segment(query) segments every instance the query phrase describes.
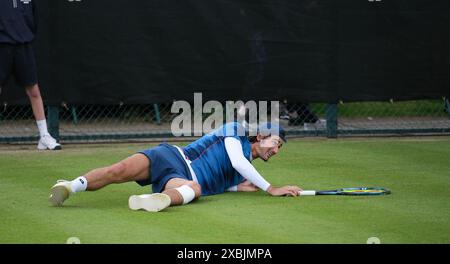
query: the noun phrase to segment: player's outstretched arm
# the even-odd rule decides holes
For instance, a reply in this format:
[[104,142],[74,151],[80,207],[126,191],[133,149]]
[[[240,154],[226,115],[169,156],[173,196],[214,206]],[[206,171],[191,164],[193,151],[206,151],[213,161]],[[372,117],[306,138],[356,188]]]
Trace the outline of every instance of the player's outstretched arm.
[[256,170],[253,166],[245,157],[243,153],[242,146],[241,142],[237,138],[227,137],[225,140],[225,147],[229,158],[232,165],[234,169],[240,173],[245,179],[249,181],[262,190],[266,191],[270,185]]
[[[239,140],[228,136],[225,140],[225,147],[233,168],[237,170],[242,176],[252,183],[257,187],[265,191],[274,196],[298,196],[298,192],[302,190],[297,186],[292,186],[274,187],[263,178],[257,171],[253,166],[245,157],[242,150],[242,146]],[[246,187],[243,188],[246,189]]]

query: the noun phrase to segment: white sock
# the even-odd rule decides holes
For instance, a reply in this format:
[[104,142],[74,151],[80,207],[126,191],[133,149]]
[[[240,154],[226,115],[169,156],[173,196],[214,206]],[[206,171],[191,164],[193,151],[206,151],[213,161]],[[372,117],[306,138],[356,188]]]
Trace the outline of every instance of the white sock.
[[46,119],[37,121],[36,122],[39,130],[40,136],[41,137],[48,135],[49,135],[47,127]]
[[77,192],[85,191],[87,188],[87,183],[88,185],[87,179],[83,176],[81,176],[71,181],[71,186],[72,192],[76,193]]

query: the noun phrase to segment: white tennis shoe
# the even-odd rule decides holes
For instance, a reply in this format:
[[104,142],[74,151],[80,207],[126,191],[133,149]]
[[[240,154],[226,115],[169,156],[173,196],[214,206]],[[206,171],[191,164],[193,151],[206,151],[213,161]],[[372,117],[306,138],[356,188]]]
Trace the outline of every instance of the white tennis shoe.
[[63,201],[67,200],[72,193],[71,185],[70,181],[62,180],[58,180],[56,184],[51,188],[51,193],[49,197],[49,202],[54,206],[60,206],[65,202]]
[[40,138],[37,148],[40,150],[61,150],[61,145],[58,143],[56,141],[51,135],[45,135]]
[[170,206],[171,200],[171,199],[168,195],[161,193],[152,193],[154,194],[133,195],[129,197],[129,208],[133,210],[138,210],[142,209],[147,211],[150,212],[157,212],[162,210]]

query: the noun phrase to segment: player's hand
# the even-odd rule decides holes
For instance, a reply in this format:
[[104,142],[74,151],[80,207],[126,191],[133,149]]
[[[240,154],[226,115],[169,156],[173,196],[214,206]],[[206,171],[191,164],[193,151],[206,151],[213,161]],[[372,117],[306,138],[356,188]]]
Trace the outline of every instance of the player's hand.
[[276,187],[270,186],[267,191],[267,192],[273,196],[297,196],[299,195],[299,191],[302,191],[302,189],[297,186],[292,186],[288,185],[290,186]]
[[259,188],[257,187],[249,181],[245,181],[241,183],[237,186],[237,191],[240,192],[254,192],[259,190]]

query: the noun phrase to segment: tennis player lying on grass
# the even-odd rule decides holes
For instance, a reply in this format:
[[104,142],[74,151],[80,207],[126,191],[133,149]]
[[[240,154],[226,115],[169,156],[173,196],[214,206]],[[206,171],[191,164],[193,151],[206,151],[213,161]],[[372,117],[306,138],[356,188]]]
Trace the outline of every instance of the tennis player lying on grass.
[[129,207],[133,210],[143,209],[154,212],[162,210],[172,205],[186,204],[203,195],[212,195],[232,191],[252,192],[261,189],[274,196],[297,196],[301,188],[294,186],[274,187],[263,178],[250,163],[254,159],[260,158],[267,161],[278,152],[282,145],[286,141],[284,130],[275,124],[267,123],[259,126],[256,136],[247,137],[243,127],[237,123],[229,123],[202,137],[183,148],[163,143],[156,147],[142,151],[108,167],[95,169],[82,176],[70,181],[59,180],[51,189],[50,203],[55,206],[60,206],[71,194],[87,190],[94,191],[113,183],[122,183],[134,181],[143,186],[152,184],[153,194],[134,195],[129,198]]

